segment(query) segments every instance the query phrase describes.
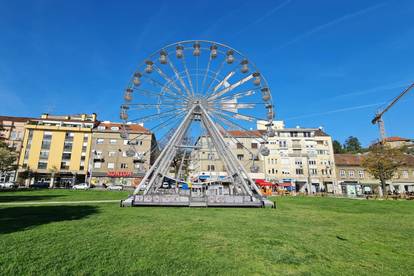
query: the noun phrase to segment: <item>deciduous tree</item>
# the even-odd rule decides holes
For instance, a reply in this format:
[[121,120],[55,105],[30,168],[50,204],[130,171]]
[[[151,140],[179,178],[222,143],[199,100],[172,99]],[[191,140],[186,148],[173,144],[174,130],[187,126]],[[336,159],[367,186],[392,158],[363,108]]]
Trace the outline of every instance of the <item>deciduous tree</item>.
[[17,166],[16,162],[17,160],[17,155],[13,149],[9,147],[8,146],[5,142],[0,140],[0,174],[2,175],[8,172],[16,170]]
[[399,149],[395,148],[391,148],[388,146],[377,145],[372,147],[370,152],[363,158],[362,162],[362,166],[373,176],[380,181],[382,189],[382,193],[386,191],[386,181],[392,179],[396,172],[399,166],[403,165],[404,156],[403,152]]

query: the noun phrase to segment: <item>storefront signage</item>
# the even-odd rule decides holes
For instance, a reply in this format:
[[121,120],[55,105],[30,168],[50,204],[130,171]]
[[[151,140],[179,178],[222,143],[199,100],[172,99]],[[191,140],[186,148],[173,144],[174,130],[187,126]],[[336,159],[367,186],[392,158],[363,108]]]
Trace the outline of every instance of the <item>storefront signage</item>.
[[111,172],[107,172],[107,176],[112,177],[131,177],[133,173],[129,171],[109,171]]

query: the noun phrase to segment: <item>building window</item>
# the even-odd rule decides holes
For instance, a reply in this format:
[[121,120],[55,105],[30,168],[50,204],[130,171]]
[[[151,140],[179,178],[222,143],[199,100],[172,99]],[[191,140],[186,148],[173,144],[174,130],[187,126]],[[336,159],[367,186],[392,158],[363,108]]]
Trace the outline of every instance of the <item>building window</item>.
[[295,165],[302,165],[302,160],[295,160]]
[[114,157],[116,154],[116,152],[114,151],[109,151],[108,154],[109,157]]
[[119,127],[113,127],[115,126],[111,127],[111,130],[114,131],[118,131],[119,129]]
[[303,175],[303,169],[300,168],[296,168],[296,174],[299,175]]
[[39,159],[45,160],[46,159],[47,161],[49,154],[49,150],[41,150],[40,152]]
[[108,169],[114,169],[115,165],[114,163],[108,163],[107,166]]
[[354,177],[354,171],[352,170],[351,169],[348,173],[349,177]]
[[363,170],[359,170],[359,172],[358,173],[360,178],[364,178],[364,171]]
[[256,143],[251,143],[251,148],[253,149],[257,149],[258,148],[258,144]]
[[60,168],[64,170],[69,170],[69,161],[62,161],[61,163],[61,167]]
[[239,160],[243,160],[244,156],[243,154],[238,154],[237,157]]
[[96,141],[97,144],[103,144],[104,143],[104,139],[102,138],[98,138]]
[[311,168],[310,170],[310,174],[313,175],[317,175],[317,169]]
[[316,160],[309,160],[309,165],[316,165]]
[[213,165],[208,165],[208,169],[207,167],[208,171],[214,171],[215,170],[215,166]]
[[345,170],[340,169],[342,170],[339,171],[340,177],[345,177]]
[[64,147],[63,151],[66,152],[70,152],[72,151],[72,147],[73,143],[71,142],[65,141],[64,143]]
[[309,132],[304,132],[303,135],[304,133],[304,137],[311,137],[311,133]]
[[111,144],[113,145],[117,143],[117,140],[115,139],[110,139],[110,144]]
[[47,162],[43,161],[39,161],[38,164],[38,169],[46,169],[47,167]]
[[298,137],[298,132],[290,132],[290,137]]
[[71,153],[63,153],[62,156],[62,160],[70,160],[71,158]]
[[101,168],[102,163],[100,162],[95,162],[94,164],[94,168]]
[[404,178],[408,178],[408,171],[407,170],[403,170],[402,173],[402,177]]
[[210,160],[214,160],[214,153],[208,153],[208,155],[207,159]]
[[104,130],[107,128],[104,126],[98,126],[98,128],[96,129],[100,130]]
[[282,140],[280,141],[279,142],[279,147],[283,148],[287,148],[287,142],[288,141]]
[[243,145],[244,144],[240,143],[235,144],[237,145],[237,149],[243,149]]
[[125,163],[121,163],[121,167],[120,165],[121,169],[125,169],[128,168],[127,164]]

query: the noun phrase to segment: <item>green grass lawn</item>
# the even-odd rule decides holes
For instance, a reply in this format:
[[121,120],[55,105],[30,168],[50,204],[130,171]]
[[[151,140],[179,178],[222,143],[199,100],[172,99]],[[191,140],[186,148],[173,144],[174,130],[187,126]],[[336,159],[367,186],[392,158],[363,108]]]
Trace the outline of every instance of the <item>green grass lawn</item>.
[[116,191],[96,190],[92,189],[88,190],[75,190],[55,189],[51,190],[47,189],[36,189],[34,190],[22,190],[14,191],[0,190],[0,203],[15,202],[40,202],[51,201],[55,202],[68,201],[77,201],[100,200],[119,200],[124,199],[133,191]]
[[[121,208],[112,203],[57,206],[0,206],[0,275],[18,275],[29,274],[40,275],[133,274],[138,275],[155,274],[204,275],[217,274],[224,275],[276,274],[307,275],[414,275],[414,203],[407,201],[370,201],[324,198],[278,198],[278,209],[229,209],[152,208]],[[35,191],[32,196],[63,195],[50,200],[75,198],[79,200],[123,198],[122,194],[99,191]],[[13,193],[0,193],[0,197],[13,195]],[[23,192],[16,192],[15,195],[23,195]]]

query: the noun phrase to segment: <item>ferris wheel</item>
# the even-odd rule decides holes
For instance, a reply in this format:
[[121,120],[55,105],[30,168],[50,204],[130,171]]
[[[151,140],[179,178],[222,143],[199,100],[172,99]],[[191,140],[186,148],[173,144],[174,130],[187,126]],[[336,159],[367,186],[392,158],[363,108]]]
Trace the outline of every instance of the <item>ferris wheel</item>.
[[[146,186],[144,195],[157,192],[169,175],[172,159],[183,149],[196,149],[195,141],[203,136],[209,137],[209,147],[213,147],[223,161],[231,183],[239,187],[240,193],[251,195],[260,193],[244,167],[229,149],[225,139],[237,140],[230,130],[249,131],[256,128],[257,121],[264,123],[266,129],[256,133],[255,138],[261,144],[259,151],[262,156],[270,155],[266,144],[267,138],[275,135],[272,125],[274,117],[274,109],[270,90],[265,78],[252,61],[238,51],[226,45],[212,41],[196,40],[189,40],[168,45],[153,53],[138,66],[124,92],[124,102],[121,106],[120,117],[124,122],[122,137],[129,140],[130,148],[126,155],[146,159],[157,149],[151,147],[150,151],[137,153],[133,143],[140,137],[129,134],[127,126],[128,122],[144,124],[146,128],[160,136],[158,140],[164,141],[165,146],[135,192],[137,194],[142,185]],[[254,165],[250,169],[253,173],[256,169]]]

